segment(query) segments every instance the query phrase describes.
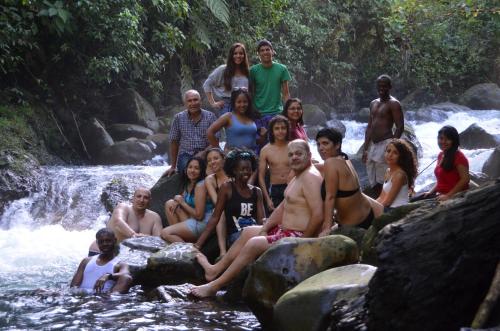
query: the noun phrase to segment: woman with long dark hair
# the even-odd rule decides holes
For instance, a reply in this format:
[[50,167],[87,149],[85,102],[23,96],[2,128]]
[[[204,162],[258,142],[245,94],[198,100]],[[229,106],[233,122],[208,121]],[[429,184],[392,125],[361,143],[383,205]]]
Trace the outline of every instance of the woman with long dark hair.
[[245,46],[240,43],[236,43],[231,46],[229,51],[226,63],[215,69],[209,76],[203,85],[207,98],[212,108],[220,111],[218,115],[221,115],[231,111],[230,97],[232,91],[238,88],[243,88],[248,90],[249,84],[249,64]]
[[457,193],[468,189],[470,180],[468,159],[459,149],[460,141],[458,131],[452,126],[447,125],[438,130],[438,145],[441,150],[438,156],[437,163],[434,172],[437,182],[430,190],[422,195],[415,197],[410,201],[416,201],[429,198],[437,197],[437,201],[445,201],[451,198]]
[[325,160],[323,170],[324,179],[321,190],[322,195],[324,202],[324,220],[322,228],[321,235],[329,234],[332,224],[336,209],[335,221],[341,226],[352,226],[361,227],[367,229],[375,218],[379,216],[383,213],[383,206],[379,203],[362,193],[360,189],[359,179],[354,167],[348,158],[346,154],[341,151],[342,138],[342,134],[336,130],[331,128],[327,128],[319,131],[316,137],[318,151],[322,159]]
[[308,141],[308,138],[304,128],[303,113],[303,108],[301,100],[297,98],[289,98],[285,103],[282,114],[284,116],[289,119],[290,125],[290,141],[296,139],[300,139]]
[[417,162],[415,154],[412,147],[403,139],[393,139],[386,147],[384,158],[388,166],[385,176],[382,190],[380,195],[377,199],[384,207],[387,210],[409,203],[409,191],[413,188],[416,175],[417,175]]
[[183,193],[176,196],[165,203],[165,212],[169,225],[161,231],[161,237],[168,242],[195,242],[200,235],[204,230],[213,209],[213,204],[207,196],[207,192],[204,181],[206,171],[205,160],[195,156],[190,158],[182,175],[183,189]]
[[[244,89],[237,89],[231,93],[231,101],[232,111],[223,115],[210,126],[207,131],[207,139],[212,147],[219,147],[219,142],[215,134],[225,127],[226,137],[226,143],[225,150],[227,151],[235,148],[244,149],[255,151],[257,146],[257,128],[255,121],[259,115],[253,108],[250,95],[248,91]],[[264,139],[261,135],[259,139]]]

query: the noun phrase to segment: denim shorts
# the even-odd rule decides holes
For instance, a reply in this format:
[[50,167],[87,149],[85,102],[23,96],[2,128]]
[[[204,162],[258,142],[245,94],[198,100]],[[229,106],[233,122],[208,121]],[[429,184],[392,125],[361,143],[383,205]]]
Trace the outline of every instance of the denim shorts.
[[212,210],[205,214],[204,220],[198,221],[194,218],[190,218],[185,221],[186,225],[188,228],[197,238],[203,233],[212,214]]

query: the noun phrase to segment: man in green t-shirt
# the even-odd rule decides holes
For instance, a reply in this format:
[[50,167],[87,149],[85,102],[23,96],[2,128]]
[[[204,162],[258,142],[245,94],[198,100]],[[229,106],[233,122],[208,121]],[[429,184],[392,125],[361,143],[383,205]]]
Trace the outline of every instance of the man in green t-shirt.
[[291,78],[286,66],[279,63],[273,62],[273,58],[274,50],[270,41],[263,38],[257,45],[257,50],[261,63],[254,65],[250,68],[250,83],[252,91],[253,103],[254,107],[260,112],[262,118],[256,121],[257,127],[260,133],[262,126],[266,131],[270,119],[281,112],[283,108],[283,102],[289,99],[289,93],[288,82]]

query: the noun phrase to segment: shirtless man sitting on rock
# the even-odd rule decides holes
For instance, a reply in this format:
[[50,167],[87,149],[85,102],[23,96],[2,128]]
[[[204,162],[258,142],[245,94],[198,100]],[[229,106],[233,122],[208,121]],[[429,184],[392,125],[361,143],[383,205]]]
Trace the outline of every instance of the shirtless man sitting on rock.
[[[118,204],[106,226],[115,233],[118,242],[131,238],[145,236],[159,236],[162,229],[162,224],[160,216],[155,212],[147,209],[151,198],[151,193],[149,189],[143,187],[139,187],[135,191],[133,196],[131,205],[123,202]],[[95,241],[89,248],[89,256],[95,255],[100,253]]]
[[216,292],[235,278],[243,268],[254,261],[277,241],[286,237],[312,237],[317,236],[322,221],[323,205],[320,193],[322,178],[317,169],[312,166],[310,148],[304,140],[294,140],[288,144],[288,157],[291,169],[295,172],[296,176],[289,183],[284,193],[285,199],[273,212],[266,223],[262,226],[249,226],[244,229],[241,236],[231,247],[224,257],[214,265],[211,265],[203,254],[197,254],[196,258],[205,271],[205,277],[209,283],[201,286],[192,287],[191,293],[198,297],[205,297],[214,296]]

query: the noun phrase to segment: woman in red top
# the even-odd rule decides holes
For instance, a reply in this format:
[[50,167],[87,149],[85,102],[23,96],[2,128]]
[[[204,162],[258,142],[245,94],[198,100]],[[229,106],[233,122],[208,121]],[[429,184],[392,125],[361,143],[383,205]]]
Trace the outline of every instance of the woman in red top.
[[459,133],[454,127],[446,125],[438,131],[438,145],[441,150],[438,156],[437,164],[434,172],[436,177],[437,181],[431,190],[425,193],[423,198],[429,198],[437,195],[437,201],[445,201],[449,199],[457,193],[468,189],[469,185],[469,164],[467,159],[463,153],[459,150]]

